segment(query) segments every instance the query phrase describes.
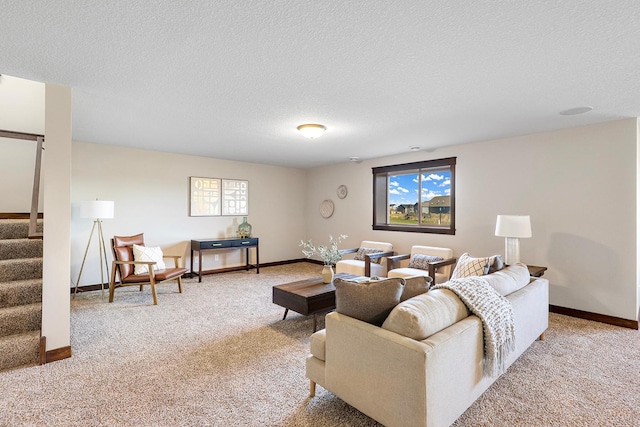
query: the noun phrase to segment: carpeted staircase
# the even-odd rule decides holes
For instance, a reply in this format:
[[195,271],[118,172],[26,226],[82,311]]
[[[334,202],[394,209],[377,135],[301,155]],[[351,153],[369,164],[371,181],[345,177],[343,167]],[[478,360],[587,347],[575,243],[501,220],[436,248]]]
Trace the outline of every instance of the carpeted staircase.
[[[0,371],[24,365],[38,364],[39,358],[39,347],[41,331],[42,311],[42,239],[28,239],[29,220],[1,219],[0,224]],[[42,231],[42,224],[38,222],[38,231]]]

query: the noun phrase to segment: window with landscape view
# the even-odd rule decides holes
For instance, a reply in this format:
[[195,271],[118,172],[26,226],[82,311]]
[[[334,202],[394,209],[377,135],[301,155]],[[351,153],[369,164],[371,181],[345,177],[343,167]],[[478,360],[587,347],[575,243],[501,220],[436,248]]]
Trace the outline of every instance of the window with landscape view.
[[373,168],[374,206],[374,220],[373,229],[378,230],[403,231],[448,234],[455,234],[455,171],[456,157]]

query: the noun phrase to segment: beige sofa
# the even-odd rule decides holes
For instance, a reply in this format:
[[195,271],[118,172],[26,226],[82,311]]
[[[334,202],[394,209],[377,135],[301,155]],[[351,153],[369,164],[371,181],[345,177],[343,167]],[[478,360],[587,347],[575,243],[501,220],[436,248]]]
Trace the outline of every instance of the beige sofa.
[[[461,302],[450,290],[438,289],[405,301],[395,307],[383,325],[379,327],[336,312],[328,314],[326,318],[326,329],[317,332],[311,336],[311,353],[306,360],[306,374],[311,382],[311,396],[314,396],[316,383],[362,412],[386,426],[449,426],[498,378],[483,376],[483,331],[480,319],[460,306]],[[536,339],[541,338],[548,325],[548,280],[541,278],[529,278],[524,265],[510,267],[484,277],[496,290],[510,301],[514,312],[516,335],[516,349],[507,357],[506,366],[510,366]],[[420,326],[423,330],[434,329],[433,333],[420,341],[387,329],[395,311],[408,303],[425,309],[418,320],[430,324]],[[401,330],[397,323],[390,329]],[[415,335],[415,328],[405,335]]]

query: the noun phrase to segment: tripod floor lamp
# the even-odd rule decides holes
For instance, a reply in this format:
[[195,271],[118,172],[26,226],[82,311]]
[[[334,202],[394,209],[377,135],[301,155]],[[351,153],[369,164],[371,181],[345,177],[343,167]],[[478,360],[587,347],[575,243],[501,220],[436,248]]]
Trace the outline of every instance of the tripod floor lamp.
[[[102,219],[110,219],[114,218],[114,201],[104,201],[96,200],[94,201],[82,202],[79,213],[81,218],[93,218],[94,221],[86,248],[76,284],[74,292],[74,297],[77,292],[83,270],[93,235],[97,228],[100,259],[101,286],[102,294],[104,298],[104,273],[106,269],[106,277],[109,278],[109,273],[107,259],[107,255],[102,227]],[[105,267],[103,270],[103,262]]]

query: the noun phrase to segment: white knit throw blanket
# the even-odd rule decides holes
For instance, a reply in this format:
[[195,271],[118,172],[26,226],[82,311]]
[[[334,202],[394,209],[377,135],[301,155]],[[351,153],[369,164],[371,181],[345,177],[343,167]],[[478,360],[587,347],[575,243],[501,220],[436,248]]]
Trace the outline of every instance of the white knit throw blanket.
[[484,376],[495,377],[505,372],[506,357],[515,349],[515,325],[512,307],[510,302],[502,296],[481,277],[474,276],[458,279],[454,279],[447,282],[435,285],[432,289],[439,288],[451,290],[459,297],[472,313],[481,319],[483,327],[484,343],[484,355],[483,372]]

